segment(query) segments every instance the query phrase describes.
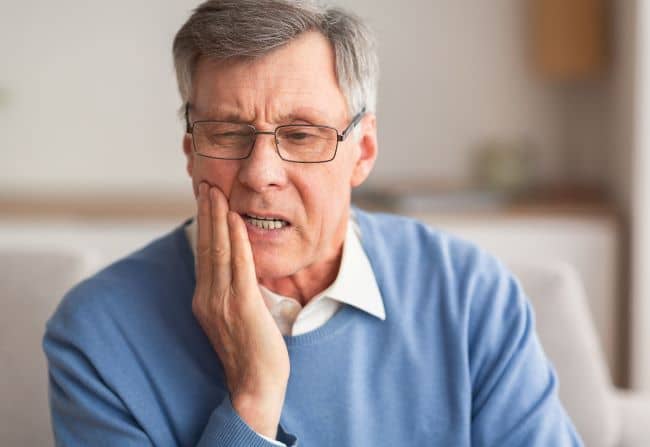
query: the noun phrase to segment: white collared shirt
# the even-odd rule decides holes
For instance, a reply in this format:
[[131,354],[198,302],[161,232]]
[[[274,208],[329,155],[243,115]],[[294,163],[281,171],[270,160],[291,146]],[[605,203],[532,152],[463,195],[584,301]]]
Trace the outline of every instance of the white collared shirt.
[[[323,325],[345,304],[356,307],[382,320],[386,319],[382,298],[370,263],[361,245],[358,228],[352,218],[347,228],[340,267],[335,281],[326,289],[311,299],[304,307],[296,299],[279,295],[264,287],[259,286],[266,305],[283,335],[300,335],[318,328]],[[196,218],[186,226],[186,233],[196,260],[196,251],[197,229]]]

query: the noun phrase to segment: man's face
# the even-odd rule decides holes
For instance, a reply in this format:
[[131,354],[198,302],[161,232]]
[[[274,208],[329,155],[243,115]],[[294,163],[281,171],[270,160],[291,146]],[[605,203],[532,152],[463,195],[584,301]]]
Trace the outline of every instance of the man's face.
[[[229,200],[230,209],[244,217],[253,251],[257,274],[259,279],[277,279],[303,272],[318,275],[322,267],[338,257],[345,233],[349,210],[351,188],[361,184],[370,172],[376,155],[375,115],[367,114],[359,125],[361,138],[349,137],[339,144],[335,159],[326,163],[293,163],[282,160],[278,155],[271,135],[259,135],[250,156],[243,160],[216,160],[193,154],[191,135],[184,136],[184,151],[188,160],[187,170],[192,178],[195,194],[203,181],[220,188]],[[345,100],[337,84],[333,49],[320,33],[304,33],[288,44],[257,60],[221,62],[200,61],[194,74],[191,120],[220,120],[254,124],[258,130],[269,131],[282,124],[312,124],[333,126],[341,132],[349,123]],[[245,218],[250,215],[279,218],[289,222],[288,226],[276,230],[259,229]]]

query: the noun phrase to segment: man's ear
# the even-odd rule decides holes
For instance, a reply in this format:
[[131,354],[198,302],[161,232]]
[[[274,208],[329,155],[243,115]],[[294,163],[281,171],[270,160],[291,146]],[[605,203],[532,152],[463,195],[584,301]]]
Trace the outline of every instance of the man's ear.
[[374,165],[377,155],[377,145],[376,116],[372,113],[367,113],[360,122],[361,130],[361,135],[358,143],[360,152],[352,172],[351,181],[351,187],[356,187],[362,184],[369,175]]
[[193,170],[194,154],[192,144],[192,137],[190,133],[185,133],[183,140],[183,151],[185,155],[187,160],[186,169],[191,178],[193,174]]

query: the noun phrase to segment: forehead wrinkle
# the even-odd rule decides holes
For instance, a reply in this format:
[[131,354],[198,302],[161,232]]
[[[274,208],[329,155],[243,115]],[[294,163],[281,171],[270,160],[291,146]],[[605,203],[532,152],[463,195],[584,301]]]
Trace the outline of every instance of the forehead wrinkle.
[[222,121],[243,122],[247,123],[254,121],[255,115],[254,109],[251,113],[244,104],[252,102],[235,96],[229,96],[218,101],[208,102],[205,108],[193,105],[193,108],[202,119],[206,119]]
[[238,105],[231,106],[225,103],[217,104],[206,111],[197,109],[197,114],[206,119],[211,119],[223,121],[264,124],[275,124],[279,125],[299,121],[304,121],[312,124],[327,125],[334,126],[338,120],[327,109],[311,106],[308,101],[295,107],[291,106],[287,107],[287,101],[281,98],[264,105],[265,111],[263,115],[258,111],[254,111],[251,115],[241,101],[237,101]]
[[287,89],[276,89],[272,90],[265,95],[264,117],[256,116],[260,121],[264,118],[264,122],[280,125],[298,121],[304,121],[311,124],[328,125],[333,126],[344,118],[339,112],[346,113],[346,110],[333,109],[326,99],[315,89],[314,90],[294,89],[289,88]]
[[281,123],[288,123],[298,121],[304,121],[313,124],[334,126],[335,121],[329,112],[319,108],[306,105],[307,106],[299,106],[290,110],[280,111],[275,116],[274,122]]
[[195,113],[195,119],[204,120],[226,121],[235,122],[248,122],[251,120],[246,120],[242,110],[237,107],[233,108],[221,105],[210,106],[208,109],[202,109],[198,106],[194,106],[190,109]]
[[[323,91],[325,78],[331,78],[329,83],[339,91],[334,65],[328,66],[327,70],[321,70],[316,74],[312,72],[314,67],[305,68],[300,57],[283,58],[283,63],[279,70],[277,59],[271,55],[260,59],[241,61],[225,64],[212,64],[206,60],[205,66],[213,72],[205,72],[208,88],[208,94],[202,104],[210,115],[203,119],[216,119],[250,123],[262,127],[285,124],[300,120],[314,124],[327,125],[337,128],[344,125],[348,112],[343,99],[341,109],[332,107],[332,93]],[[323,75],[325,71],[332,76]],[[332,52],[328,44],[327,50]]]

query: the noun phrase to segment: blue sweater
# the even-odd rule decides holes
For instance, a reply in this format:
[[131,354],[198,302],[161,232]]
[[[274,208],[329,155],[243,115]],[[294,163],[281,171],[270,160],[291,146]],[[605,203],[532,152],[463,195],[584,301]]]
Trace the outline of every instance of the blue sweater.
[[[289,445],[353,447],[436,446],[560,447],[582,445],[557,396],[557,380],[535,336],[533,315],[519,284],[498,262],[475,247],[409,219],[386,215],[372,215],[356,210],[363,244],[375,273],[387,313],[385,322],[351,306],[345,306],[321,328],[302,335],[284,337],[290,354],[291,372],[277,438]],[[195,285],[193,256],[182,226],[86,280],[68,292],[47,325],[43,345],[48,360],[52,420],[57,446],[271,446],[244,423],[232,409],[219,359],[192,314],[191,303]]]

